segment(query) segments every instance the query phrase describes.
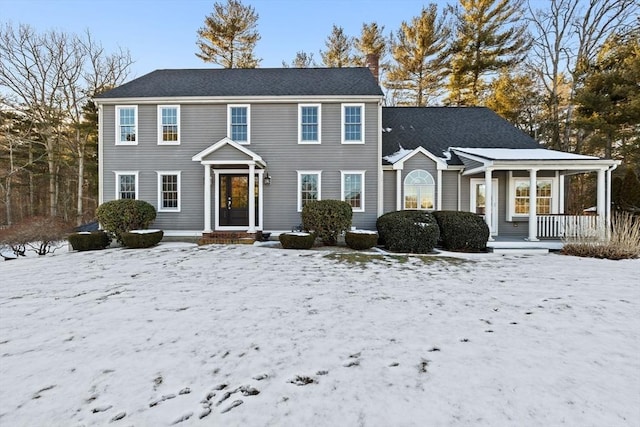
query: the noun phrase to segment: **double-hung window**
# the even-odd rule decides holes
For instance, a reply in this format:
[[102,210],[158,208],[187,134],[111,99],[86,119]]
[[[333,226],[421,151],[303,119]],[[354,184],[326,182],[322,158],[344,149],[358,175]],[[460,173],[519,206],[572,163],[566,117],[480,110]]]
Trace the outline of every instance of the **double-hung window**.
[[138,115],[137,106],[115,106],[116,120],[115,118],[116,126],[116,145],[137,145]]
[[298,171],[298,211],[301,212],[306,203],[317,200],[321,200],[321,171]]
[[250,144],[250,109],[249,105],[228,105],[228,134],[230,139],[241,144]]
[[[536,198],[536,214],[552,214],[552,179],[537,179]],[[515,179],[514,200],[514,215],[528,215],[529,213],[530,179]]]
[[298,109],[299,125],[299,144],[319,144],[321,141],[321,109],[320,104],[300,104]]
[[175,145],[180,145],[180,106],[176,105],[169,105],[165,106],[161,105],[158,108],[158,144]]
[[364,207],[365,186],[364,181],[365,175],[365,171],[341,171],[341,200],[347,202],[351,205],[354,212],[364,212],[365,208]]
[[342,144],[361,144],[365,142],[364,135],[364,104],[342,104]]
[[178,171],[173,171],[169,172],[158,172],[158,212],[180,212],[180,183],[181,173]]
[[116,178],[116,199],[138,199],[138,193],[137,189],[138,183],[138,171],[133,171],[131,172],[115,172]]

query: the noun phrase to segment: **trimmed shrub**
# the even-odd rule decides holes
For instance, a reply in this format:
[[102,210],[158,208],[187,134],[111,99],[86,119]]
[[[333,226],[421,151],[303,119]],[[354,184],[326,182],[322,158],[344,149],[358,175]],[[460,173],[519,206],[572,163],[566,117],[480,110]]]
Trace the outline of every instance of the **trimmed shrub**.
[[100,230],[101,231],[72,233],[68,236],[68,240],[74,250],[80,251],[101,250],[107,247],[112,242],[109,234],[104,231]]
[[438,225],[433,215],[425,211],[413,210],[406,210],[387,213],[378,218],[376,225],[381,239],[387,249],[398,252],[421,253],[430,253],[436,245],[439,237],[439,230]]
[[354,231],[347,231],[345,235],[345,241],[348,247],[355,250],[363,250],[371,248],[377,244],[378,236],[376,232],[372,231],[360,230]]
[[131,230],[133,231],[126,232],[122,234],[122,238],[124,246],[131,248],[146,248],[154,246],[162,240],[163,236],[163,230]]
[[451,251],[474,252],[485,251],[490,232],[487,225],[482,217],[472,212],[456,211],[435,211],[432,215],[436,218],[440,231],[440,239],[439,244],[444,248]]
[[283,233],[279,235],[279,240],[283,248],[288,249],[310,249],[313,245],[315,241],[316,237],[313,233],[295,232],[293,233]]
[[306,203],[302,211],[302,225],[305,230],[314,232],[316,236],[322,240],[323,244],[328,245],[336,245],[338,237],[351,227],[352,217],[352,208],[350,204],[346,202],[337,200],[318,200]]
[[131,230],[146,229],[156,219],[156,212],[154,207],[145,201],[129,199],[122,199],[107,202],[99,206],[96,211],[96,217],[104,229],[115,237],[119,243],[124,244],[122,238],[122,234]]

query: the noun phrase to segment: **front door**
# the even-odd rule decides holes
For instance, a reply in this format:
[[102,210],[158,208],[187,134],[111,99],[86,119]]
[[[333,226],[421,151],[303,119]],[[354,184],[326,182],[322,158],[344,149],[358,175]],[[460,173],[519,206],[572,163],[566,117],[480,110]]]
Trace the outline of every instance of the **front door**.
[[219,222],[220,226],[249,226],[249,204],[248,175],[226,174],[219,174],[219,187],[220,191],[219,204]]
[[[485,190],[485,179],[471,179],[471,195],[470,199],[471,205],[471,211],[477,214],[484,216],[486,203]],[[491,193],[492,199],[491,203],[492,209],[491,227],[492,235],[498,235],[498,220],[499,216],[498,211],[498,179],[492,179],[492,189]]]

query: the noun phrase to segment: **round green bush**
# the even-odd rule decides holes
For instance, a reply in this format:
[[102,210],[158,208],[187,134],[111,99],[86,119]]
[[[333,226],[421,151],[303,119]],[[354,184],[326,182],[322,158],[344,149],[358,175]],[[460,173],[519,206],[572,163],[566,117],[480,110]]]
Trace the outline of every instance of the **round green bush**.
[[283,248],[288,249],[310,249],[313,245],[315,241],[316,237],[313,233],[295,232],[290,233],[283,233],[279,235],[279,240]]
[[99,250],[106,248],[111,242],[111,238],[107,232],[100,230],[102,231],[85,232],[73,233],[68,236],[68,240],[74,250],[80,251]]
[[345,235],[345,241],[348,247],[355,250],[363,250],[368,249],[373,247],[377,244],[378,238],[378,233],[373,231],[359,230],[354,231],[347,231]]
[[322,240],[323,244],[328,245],[336,245],[338,237],[350,228],[352,220],[352,208],[350,204],[346,202],[337,200],[317,200],[306,203],[302,211],[302,224],[304,229],[310,231],[314,232],[316,236]]
[[440,245],[444,248],[451,251],[474,252],[486,251],[486,246],[490,232],[487,225],[482,217],[472,212],[456,211],[437,211],[433,213],[440,229]]
[[131,230],[146,229],[156,219],[156,209],[150,204],[142,200],[122,199],[106,202],[98,207],[96,213],[96,217],[104,229],[110,233],[122,244],[124,243],[122,239],[123,233]]
[[146,248],[154,246],[162,240],[163,236],[163,230],[132,230],[132,231],[123,233],[122,236],[124,246],[131,248]]
[[439,230],[438,225],[433,215],[425,211],[413,210],[406,210],[387,213],[378,218],[376,225],[381,239],[387,249],[398,252],[421,253],[427,253],[431,252],[437,243],[439,235]]

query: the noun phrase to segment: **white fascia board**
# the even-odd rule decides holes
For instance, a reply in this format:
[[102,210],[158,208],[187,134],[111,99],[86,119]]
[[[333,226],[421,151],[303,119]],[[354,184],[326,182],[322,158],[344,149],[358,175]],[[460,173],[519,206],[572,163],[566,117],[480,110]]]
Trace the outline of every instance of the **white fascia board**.
[[380,102],[383,98],[378,95],[368,95],[346,96],[342,95],[320,96],[308,96],[299,95],[295,96],[253,96],[231,97],[200,96],[186,97],[136,97],[114,98],[93,98],[94,102],[99,105],[104,104],[156,104],[163,103],[186,104],[219,103],[249,103],[253,104],[262,103],[300,103],[345,102],[349,103],[360,102]]
[[447,163],[442,159],[437,157],[423,147],[419,146],[393,164],[393,170],[399,170],[397,169],[404,170],[404,162],[410,159],[414,156],[420,153],[424,155],[436,163],[437,170],[443,170],[447,169]]

